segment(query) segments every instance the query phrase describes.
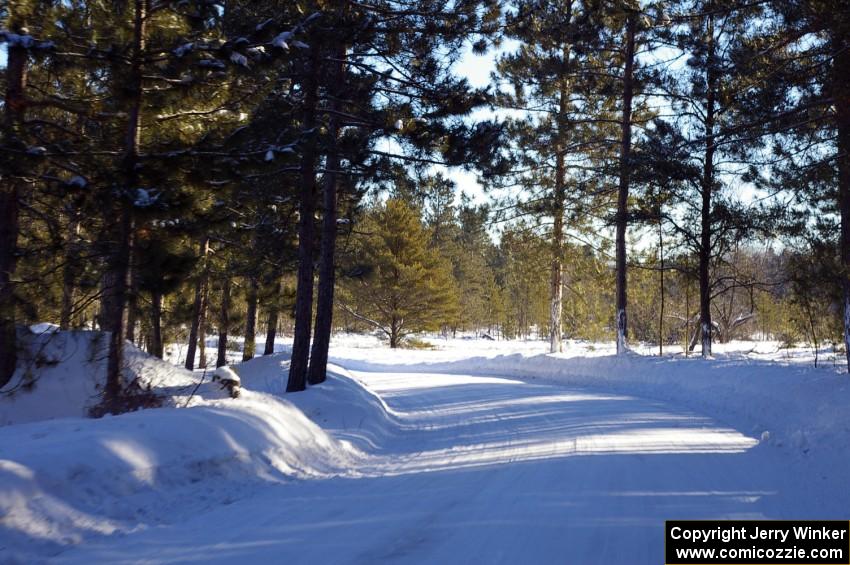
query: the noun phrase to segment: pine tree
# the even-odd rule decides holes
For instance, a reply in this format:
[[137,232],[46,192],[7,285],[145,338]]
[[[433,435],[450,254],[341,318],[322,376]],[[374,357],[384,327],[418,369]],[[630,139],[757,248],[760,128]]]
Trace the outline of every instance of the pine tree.
[[3,182],[0,188],[0,387],[4,386],[11,378],[15,370],[17,357],[16,318],[16,291],[15,272],[18,259],[18,240],[21,221],[20,217],[22,200],[28,188],[32,188],[30,179],[36,176],[42,156],[46,151],[44,147],[35,144],[24,123],[28,106],[33,103],[27,91],[30,57],[53,48],[53,43],[40,40],[29,34],[29,21],[36,19],[40,2],[22,1],[0,11],[0,42],[6,43],[7,53],[2,129],[0,135],[0,178]]
[[[795,196],[794,212],[786,211],[785,217],[796,229],[798,239],[801,231],[817,230],[822,242],[830,242],[841,258],[842,316],[843,337],[848,373],[850,368],[850,19],[845,4],[825,1],[805,2],[795,0],[787,2],[772,2],[767,16],[772,25],[763,27],[759,53],[768,72],[760,87],[761,101],[769,110],[777,135],[772,148],[773,165],[769,175],[756,176],[754,180],[775,190],[787,190]],[[805,242],[802,248],[809,248],[812,242]],[[832,284],[827,278],[822,284]]]
[[541,329],[548,327],[549,319],[547,273],[551,264],[550,246],[545,239],[536,233],[534,226],[523,222],[519,222],[503,231],[499,247],[499,270],[497,274],[500,283],[504,289],[505,315],[503,330],[505,337],[512,338],[517,337],[528,338],[532,328],[536,328],[539,336]]
[[400,200],[390,199],[384,204],[371,211],[358,228],[359,236],[355,253],[357,264],[351,266],[348,276],[343,283],[351,302],[343,305],[352,315],[383,333],[388,338],[391,349],[399,347],[406,336],[419,331],[435,330],[453,318],[457,307],[450,264],[430,247],[428,233],[414,210]]
[[651,135],[663,137],[664,141],[653,142],[656,147],[667,146],[662,151],[685,150],[679,169],[685,181],[676,197],[679,214],[665,216],[677,234],[698,256],[699,305],[700,319],[698,330],[703,356],[710,356],[715,325],[712,319],[712,299],[717,289],[716,267],[723,262],[734,243],[752,235],[758,227],[757,215],[729,191],[730,179],[745,172],[739,163],[753,157],[766,140],[766,123],[754,102],[750,86],[758,78],[750,48],[752,35],[750,23],[760,15],[760,6],[721,0],[698,0],[678,3],[671,17],[670,35],[688,58],[686,70],[670,69],[662,89],[670,98],[672,106],[678,115],[685,116],[674,126],[660,123]]
[[634,78],[635,50],[638,16],[637,7],[632,5],[624,5],[625,17],[625,30],[623,44],[623,70],[622,81],[623,85],[619,176],[616,221],[616,321],[617,335],[616,340],[617,352],[621,354],[627,350],[628,324],[627,309],[626,234],[628,215],[628,205],[630,182],[632,129],[632,112],[634,92]]
[[[25,43],[28,51],[43,50],[51,52],[44,60],[27,54],[26,60],[39,61],[34,73],[40,98],[26,101],[38,116],[29,122],[39,157],[48,167],[39,178],[37,166],[28,165],[30,177],[46,198],[34,204],[47,230],[66,234],[52,247],[65,250],[48,260],[63,258],[60,322],[68,327],[74,314],[95,298],[94,285],[82,276],[100,277],[100,328],[111,332],[103,411],[120,410],[123,405],[122,352],[125,337],[135,338],[137,324],[152,327],[147,342],[157,354],[161,348],[161,309],[187,276],[178,263],[161,262],[163,280],[174,284],[168,288],[145,288],[143,243],[152,240],[182,255],[210,225],[199,228],[205,202],[263,162],[268,148],[247,148],[233,143],[249,112],[271,88],[263,69],[287,64],[279,62],[290,47],[279,39],[283,30],[293,43],[302,31],[303,16],[292,10],[277,11],[275,17],[257,21],[252,13],[240,13],[236,2],[223,7],[205,2],[162,3],[136,0],[109,4],[83,1],[19,3],[31,13],[32,6],[40,6],[39,28],[51,44],[5,29],[0,34],[5,43]],[[81,231],[79,219],[90,209],[92,219]],[[73,193],[84,187],[89,195],[80,203]],[[150,292],[152,300],[150,310],[138,296]],[[60,213],[50,212],[50,201],[61,201]],[[27,244],[33,246],[37,229],[29,229]],[[86,290],[86,295],[76,300],[76,290]],[[25,263],[30,270],[38,261],[34,258]]]
[[[512,2],[505,23],[505,36],[521,43],[517,50],[501,57],[497,64],[497,73],[501,83],[496,102],[499,107],[525,111],[524,117],[507,120],[515,166],[494,185],[521,186],[524,192],[513,198],[518,216],[535,216],[550,226],[551,263],[549,336],[551,352],[562,350],[562,320],[566,233],[581,223],[578,219],[594,190],[593,172],[588,170],[588,157],[607,147],[606,137],[598,129],[609,127],[614,120],[598,119],[597,110],[606,98],[597,84],[603,68],[601,44],[603,25],[590,3],[557,0],[549,2]],[[568,219],[574,219],[574,225],[564,224]]]
[[[323,251],[320,255],[320,300],[317,306],[316,345],[312,348],[313,366],[308,370],[311,383],[324,379],[332,323],[335,226],[336,209],[331,209],[339,186],[349,186],[357,199],[360,193],[355,178],[380,167],[386,169],[391,161],[427,163],[437,156],[450,163],[466,162],[474,158],[473,149],[486,132],[473,129],[458,118],[483,102],[483,96],[470,90],[465,80],[452,76],[449,63],[457,58],[457,48],[472,33],[492,24],[492,13],[497,10],[495,2],[462,1],[449,4],[418,2],[406,7],[388,1],[369,5],[347,2],[325,7],[316,26],[322,33],[310,41],[310,60],[301,85],[305,96],[304,122],[323,123],[329,135],[318,135],[306,144],[302,160],[301,220],[298,295],[296,302],[296,329],[287,390],[303,390],[306,383],[311,325],[312,286],[312,249],[315,227],[306,223],[315,210],[317,177],[323,159]],[[404,152],[399,154],[377,150],[374,142],[383,135],[394,135]],[[339,133],[348,126],[359,129],[359,135],[349,136],[350,144],[340,139]],[[339,39],[336,43],[323,40],[333,34]],[[337,163],[346,164],[336,171]]]

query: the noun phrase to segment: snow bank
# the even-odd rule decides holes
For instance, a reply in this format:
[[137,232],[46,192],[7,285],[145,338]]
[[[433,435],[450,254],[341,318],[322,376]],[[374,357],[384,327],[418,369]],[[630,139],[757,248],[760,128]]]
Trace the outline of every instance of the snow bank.
[[[293,478],[322,478],[352,474],[364,454],[355,446],[376,441],[383,425],[376,415],[385,414],[379,400],[337,367],[326,383],[283,399],[288,360],[279,356],[261,358],[234,368],[244,387],[239,399],[229,399],[219,383],[175,368],[132,348],[129,356],[133,374],[145,376],[172,406],[94,420],[82,417],[96,396],[102,376],[101,339],[94,332],[55,332],[28,338],[46,361],[26,364],[35,382],[30,390],[21,386],[26,374],[15,375],[15,393],[0,400],[5,427],[0,428],[0,559],[30,564],[94,536],[119,534],[164,523],[173,523]],[[353,427],[349,437],[335,438],[309,418],[321,419],[329,426]],[[352,421],[366,421],[359,431]]]
[[[21,335],[21,352],[17,370],[8,384],[0,392],[0,426],[59,418],[86,417],[89,409],[99,402],[105,376],[108,341],[105,333],[86,331],[59,332],[55,326],[40,323]],[[167,404],[184,390],[191,390],[195,380],[192,374],[164,361],[149,356],[132,345],[126,344],[126,375],[130,380],[138,378],[143,387],[149,385],[162,393]]]
[[816,368],[803,363],[807,357],[799,352],[785,353],[740,343],[730,345],[715,359],[652,356],[633,353],[623,356],[611,355],[612,348],[573,343],[564,354],[541,354],[546,345],[540,342],[493,342],[485,340],[431,340],[443,351],[375,351],[341,345],[332,349],[333,361],[354,370],[437,373],[503,376],[611,391],[670,401],[708,415],[774,445],[788,447],[802,454],[814,449],[831,450],[844,461],[850,457],[850,421],[846,410],[850,403],[850,377],[831,366]]
[[0,429],[0,513],[3,517],[0,544],[22,549],[34,543],[48,549],[76,543],[90,533],[109,534],[144,524],[171,522],[204,508],[234,500],[243,491],[258,483],[280,481],[292,477],[326,477],[340,474],[352,467],[357,453],[329,436],[289,402],[259,393],[245,392],[239,400],[219,400],[186,409],[156,409],[97,420],[69,419],[10,426]]
[[[328,379],[322,384],[308,387],[309,394],[300,394],[287,396],[306,416],[339,439],[349,442],[358,448],[371,450],[383,447],[392,439],[399,437],[403,426],[383,400],[342,366],[330,364],[328,368]],[[289,364],[289,355],[282,354],[259,357],[236,366],[244,387],[250,390],[261,391],[276,395],[284,395]]]

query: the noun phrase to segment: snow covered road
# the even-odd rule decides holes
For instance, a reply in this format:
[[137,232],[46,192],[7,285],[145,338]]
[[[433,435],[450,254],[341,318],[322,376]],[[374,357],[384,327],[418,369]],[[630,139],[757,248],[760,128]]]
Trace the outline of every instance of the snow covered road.
[[390,417],[382,424],[360,420],[311,415],[319,424],[367,454],[360,469],[350,476],[258,486],[249,496],[178,523],[97,539],[57,555],[52,562],[61,563],[448,563],[663,563],[663,520],[675,518],[847,518],[848,494],[821,477],[814,462],[787,458],[786,453],[703,416],[655,401],[551,385],[477,376],[359,372],[354,375],[381,399]]

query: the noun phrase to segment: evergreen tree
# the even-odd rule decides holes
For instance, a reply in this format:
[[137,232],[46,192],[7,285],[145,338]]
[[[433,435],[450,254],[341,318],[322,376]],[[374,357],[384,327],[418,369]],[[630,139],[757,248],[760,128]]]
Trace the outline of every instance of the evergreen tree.
[[676,128],[660,124],[653,134],[665,137],[664,141],[655,141],[655,147],[667,145],[663,151],[669,153],[671,146],[685,151],[679,170],[685,182],[675,201],[677,212],[666,217],[668,222],[698,256],[697,272],[699,283],[700,336],[703,356],[710,356],[714,328],[711,303],[719,277],[712,274],[716,266],[723,262],[732,245],[751,235],[758,226],[757,215],[730,191],[731,179],[746,172],[740,163],[754,156],[765,141],[766,123],[749,86],[754,82],[754,61],[751,55],[751,24],[761,11],[761,6],[719,0],[689,0],[676,4],[669,35],[687,58],[686,70],[670,69],[661,90],[667,94],[676,113],[686,118],[677,121]]
[[[602,27],[591,2],[557,0],[549,2],[512,2],[505,21],[505,36],[520,43],[517,50],[501,57],[496,65],[499,82],[496,103],[503,108],[523,111],[523,116],[507,120],[514,166],[506,175],[500,175],[495,185],[520,186],[523,192],[515,197],[517,216],[529,215],[548,220],[551,249],[550,319],[550,352],[561,351],[564,270],[566,230],[578,228],[587,218],[585,214],[590,194],[600,193],[593,188],[593,172],[589,171],[588,158],[596,152],[611,151],[599,129],[609,127],[613,120],[596,120],[598,108],[606,103],[606,98],[597,84],[603,72],[601,45]],[[567,219],[573,219],[573,225],[564,225]]]
[[357,264],[350,267],[348,276],[343,282],[350,303],[342,304],[353,316],[378,330],[387,337],[391,348],[399,347],[406,336],[419,331],[435,330],[452,319],[457,309],[450,264],[431,248],[428,233],[414,210],[400,200],[390,199],[384,204],[371,211],[358,228],[359,235],[354,254],[357,258]]
[[532,329],[536,329],[538,336],[549,322],[548,290],[547,278],[540,273],[546,273],[551,262],[550,247],[545,239],[537,234],[533,225],[521,222],[506,229],[502,234],[500,245],[500,264],[498,279],[504,290],[505,316],[502,329],[505,337],[512,338],[516,337],[529,338]]
[[[769,110],[774,129],[778,134],[771,149],[772,168],[769,174],[754,175],[754,181],[773,190],[787,190],[794,195],[793,205],[785,211],[784,219],[789,222],[791,235],[804,249],[812,247],[806,233],[815,230],[821,242],[833,246],[840,258],[843,339],[848,371],[850,371],[850,103],[850,17],[845,3],[824,1],[804,2],[795,0],[787,2],[770,2],[767,16],[770,26],[763,26],[758,53],[765,69],[769,71],[759,90],[763,104]],[[832,284],[828,277],[822,284]]]
[[[457,48],[472,33],[481,30],[496,9],[496,3],[464,1],[447,4],[421,2],[403,6],[390,2],[367,5],[347,2],[324,8],[318,28],[322,34],[310,40],[310,58],[302,85],[305,102],[304,123],[318,124],[322,120],[329,135],[310,137],[302,153],[302,169],[299,244],[299,273],[296,306],[295,337],[287,390],[303,390],[306,384],[311,330],[314,228],[312,220],[316,202],[316,175],[320,157],[324,157],[323,216],[323,251],[320,256],[320,301],[317,307],[317,342],[311,354],[316,363],[309,371],[311,383],[323,381],[332,326],[335,225],[336,209],[332,206],[338,184],[346,180],[335,165],[348,160],[349,174],[362,174],[363,163],[382,160],[385,168],[390,160],[426,162],[436,155],[453,164],[472,160],[471,148],[479,147],[487,132],[481,129],[473,130],[459,118],[484,99],[470,90],[465,80],[454,77],[449,66],[457,57]],[[361,131],[348,159],[341,152],[340,131],[347,126]],[[377,150],[373,141],[385,135],[393,135],[404,152],[399,154]],[[323,41],[335,33],[339,42]],[[357,182],[347,181],[352,188]]]
[[6,61],[2,126],[0,130],[0,214],[0,388],[10,380],[15,370],[17,357],[16,318],[16,271],[22,202],[33,188],[31,179],[37,176],[46,149],[36,143],[25,123],[28,107],[33,102],[28,90],[28,77],[30,73],[30,58],[52,49],[53,44],[30,35],[29,25],[37,18],[39,9],[44,7],[41,2],[22,1],[0,9],[0,41],[6,44]]

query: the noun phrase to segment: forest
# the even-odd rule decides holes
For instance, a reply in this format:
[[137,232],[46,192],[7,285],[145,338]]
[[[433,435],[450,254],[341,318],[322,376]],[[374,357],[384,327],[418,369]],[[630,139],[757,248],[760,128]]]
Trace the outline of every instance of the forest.
[[[126,411],[135,401],[123,364],[128,341],[161,358],[168,343],[186,344],[188,369],[207,363],[207,336],[217,336],[217,364],[222,366],[236,337],[245,359],[272,352],[276,335],[293,339],[287,392],[324,381],[333,332],[376,332],[391,348],[420,346],[417,333],[545,340],[556,353],[567,339],[615,342],[620,353],[639,341],[664,352],[711,357],[713,343],[742,339],[769,339],[850,356],[850,6],[845,0],[286,0],[7,0],[0,9],[0,388],[15,373],[22,334],[31,323],[50,322],[65,330],[102,330],[110,337],[101,413]],[[463,73],[464,61],[493,63],[488,84],[473,84]],[[458,181],[473,176],[474,190]]]

